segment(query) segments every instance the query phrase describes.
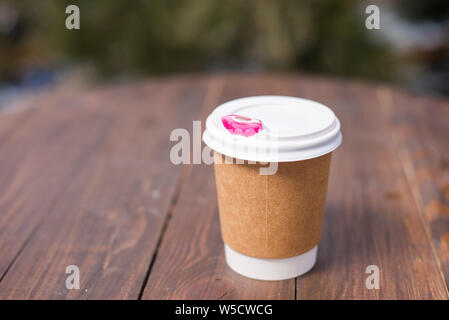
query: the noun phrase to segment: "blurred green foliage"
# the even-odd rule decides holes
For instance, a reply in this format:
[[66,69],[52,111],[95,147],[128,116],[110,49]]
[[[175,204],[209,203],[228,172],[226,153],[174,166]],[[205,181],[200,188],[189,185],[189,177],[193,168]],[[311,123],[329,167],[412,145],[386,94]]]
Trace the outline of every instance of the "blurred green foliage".
[[415,1],[405,0],[398,0],[394,2],[396,9],[403,17],[409,20],[420,21],[444,21],[449,19],[449,1],[445,0],[431,0],[421,1],[413,0]]
[[[18,0],[9,3],[20,13],[21,29],[15,39],[0,38],[1,51],[0,73],[7,74],[14,68],[27,64],[27,59],[42,64],[86,63],[95,66],[103,76],[126,74],[134,75],[215,70],[272,70],[291,71],[298,70],[386,80],[393,78],[398,64],[389,47],[371,34],[365,27],[365,6],[358,0],[311,0],[307,1],[285,0],[229,0],[223,1],[201,0],[153,0],[149,1],[95,0],[66,1],[58,0]],[[65,26],[65,7],[70,4],[78,5],[81,12],[81,30],[67,30]],[[5,59],[18,59],[17,63],[12,64]]]

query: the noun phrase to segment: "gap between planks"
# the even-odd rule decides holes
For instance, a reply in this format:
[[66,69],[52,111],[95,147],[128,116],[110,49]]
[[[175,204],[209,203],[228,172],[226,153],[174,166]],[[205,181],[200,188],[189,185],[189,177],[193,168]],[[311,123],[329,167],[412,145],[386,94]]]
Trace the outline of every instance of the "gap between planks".
[[[141,301],[150,275],[153,267],[158,255],[159,250],[164,238],[164,236],[167,230],[175,208],[182,192],[186,181],[192,170],[192,165],[187,165],[183,164],[184,166],[176,184],[175,191],[172,197],[162,229],[159,236],[153,256],[151,260],[142,285],[137,299]],[[210,79],[208,85],[202,107],[201,119],[201,123],[205,123],[205,119],[217,102],[223,90],[225,82],[224,77],[215,77]]]
[[171,200],[168,208],[166,217],[161,231],[156,246],[153,256],[151,260],[138,296],[138,300],[142,300],[142,297],[147,283],[155,261],[156,261],[157,256],[162,242],[170,221],[172,217],[173,211],[177,204],[180,195],[182,191],[186,181],[191,171],[191,165],[188,165],[183,168],[182,172],[179,177],[175,187],[175,191]]
[[[48,208],[47,213],[43,215],[36,225],[30,233],[25,239],[22,245],[17,252],[5,270],[0,276],[0,282],[4,279],[9,271],[14,265],[20,255],[31,241],[50,214],[53,210],[57,203],[58,199],[58,195],[62,195],[68,190],[70,186],[70,182],[65,183],[51,202]],[[88,159],[88,155],[94,150],[98,147],[105,137],[111,125],[108,125],[106,129],[93,146],[91,146],[85,154],[72,171],[69,175],[67,181],[72,181],[75,175]],[[32,116],[29,116],[25,119],[29,120]],[[34,110],[37,110],[37,108],[33,109],[33,114],[35,114]]]
[[416,180],[416,175],[412,164],[408,160],[410,157],[407,150],[400,148],[399,143],[399,139],[390,124],[390,117],[394,110],[394,104],[391,89],[383,87],[376,90],[378,101],[381,109],[381,113],[386,117],[386,122],[390,129],[390,133],[392,142],[402,168],[407,184],[410,189],[416,207],[419,213],[420,212],[419,216],[422,223],[424,225],[425,233],[431,248],[432,254],[437,264],[439,270],[440,276],[446,290],[447,297],[449,298],[449,289],[442,269],[442,265],[437,253],[434,243],[432,240],[431,232],[427,223],[424,218],[424,204],[419,188],[413,185],[413,181]]

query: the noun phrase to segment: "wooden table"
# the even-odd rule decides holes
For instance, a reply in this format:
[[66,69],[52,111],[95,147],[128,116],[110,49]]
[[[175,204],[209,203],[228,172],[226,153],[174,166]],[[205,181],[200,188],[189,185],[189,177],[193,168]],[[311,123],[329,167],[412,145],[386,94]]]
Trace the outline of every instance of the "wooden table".
[[[135,84],[107,86],[84,92],[56,92],[31,101],[30,108],[0,116],[0,299],[348,299],[448,299],[449,271],[449,100],[421,97],[386,87],[339,80],[288,75],[231,75],[156,78]],[[318,262],[313,271],[295,280],[268,282],[246,279],[232,272],[225,264],[219,226],[213,169],[210,165],[173,165],[169,160],[170,149],[176,143],[169,140],[170,132],[177,127],[192,131],[192,121],[205,118],[216,105],[229,99],[258,94],[294,95],[317,100],[332,107],[342,122],[344,142],[334,155]],[[380,269],[380,290],[366,289],[366,267],[374,264]],[[80,289],[67,290],[65,283],[68,265],[77,265],[80,271]]]

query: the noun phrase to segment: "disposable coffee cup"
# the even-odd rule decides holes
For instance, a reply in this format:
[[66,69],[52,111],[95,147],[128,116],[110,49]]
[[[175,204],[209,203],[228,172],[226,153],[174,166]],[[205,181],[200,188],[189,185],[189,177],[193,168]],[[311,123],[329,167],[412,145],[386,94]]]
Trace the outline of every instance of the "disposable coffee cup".
[[332,152],[341,144],[340,122],[331,109],[317,102],[301,98],[277,96],[257,96],[234,100],[218,106],[207,118],[203,141],[214,151],[214,162],[221,230],[223,239],[226,262],[231,269],[240,274],[250,278],[262,280],[280,280],[294,278],[307,272],[315,266],[321,233],[327,186]]

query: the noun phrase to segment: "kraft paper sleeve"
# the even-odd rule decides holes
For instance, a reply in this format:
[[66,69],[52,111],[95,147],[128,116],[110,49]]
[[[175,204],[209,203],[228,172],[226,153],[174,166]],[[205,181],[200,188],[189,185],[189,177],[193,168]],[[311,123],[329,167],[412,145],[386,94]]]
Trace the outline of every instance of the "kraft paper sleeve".
[[[245,255],[262,258],[285,258],[299,255],[310,250],[319,243],[321,231],[331,157],[331,153],[313,159],[294,162],[284,162],[278,163],[278,171],[273,175],[259,175],[259,168],[268,165],[254,164],[234,164],[225,164],[223,155],[214,153],[215,170],[221,229],[224,242],[233,249]],[[216,162],[221,160],[222,165]]]

